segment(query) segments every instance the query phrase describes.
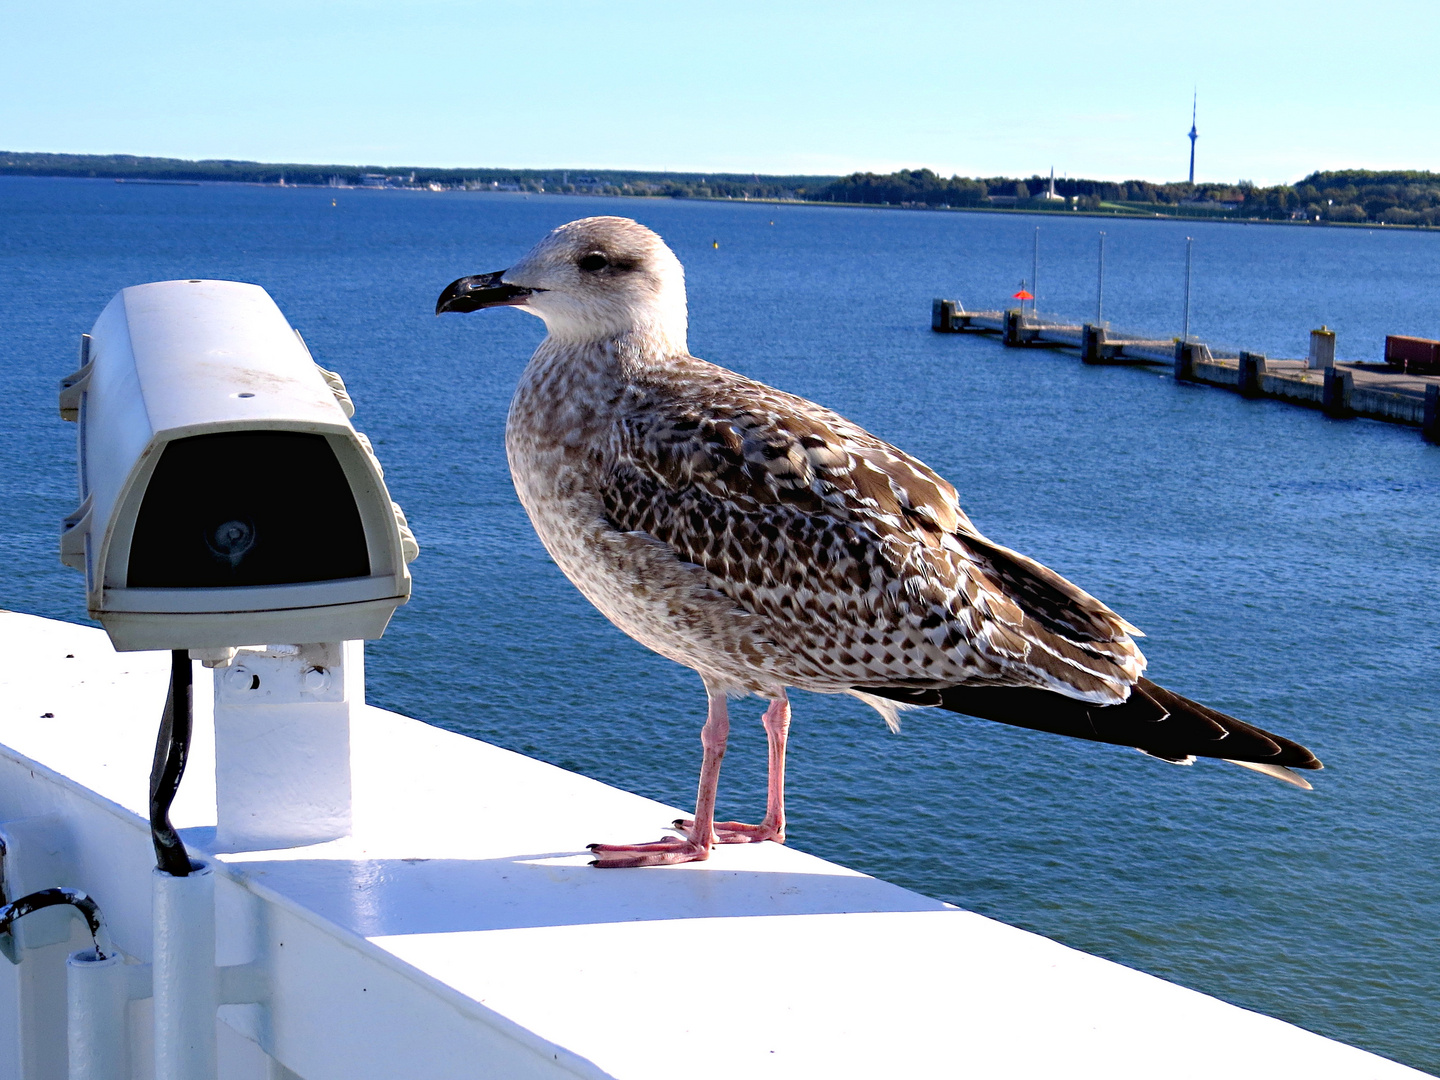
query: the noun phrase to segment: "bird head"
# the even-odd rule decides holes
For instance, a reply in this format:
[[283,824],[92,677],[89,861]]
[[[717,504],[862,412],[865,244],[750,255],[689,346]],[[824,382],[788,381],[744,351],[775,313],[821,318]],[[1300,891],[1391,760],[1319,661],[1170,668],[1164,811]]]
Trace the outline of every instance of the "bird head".
[[519,307],[543,319],[551,336],[574,344],[601,341],[629,335],[639,336],[669,353],[685,353],[687,320],[683,267],[659,235],[631,219],[617,217],[593,217],[574,221],[556,228],[509,269],[457,279],[444,289],[436,303],[436,315],[501,306]]

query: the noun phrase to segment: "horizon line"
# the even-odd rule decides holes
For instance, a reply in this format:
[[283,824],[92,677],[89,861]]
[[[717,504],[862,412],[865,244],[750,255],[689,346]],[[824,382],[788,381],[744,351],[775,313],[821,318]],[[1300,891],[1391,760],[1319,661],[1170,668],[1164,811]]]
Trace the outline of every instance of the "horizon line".
[[[274,168],[343,169],[410,171],[422,170],[461,173],[466,171],[532,173],[581,172],[627,173],[660,176],[711,176],[730,179],[754,178],[758,180],[839,179],[855,174],[890,175],[898,172],[928,170],[943,179],[1005,179],[1045,177],[1045,172],[1017,173],[947,172],[927,165],[911,165],[880,172],[873,168],[853,168],[846,172],[762,172],[753,169],[657,168],[587,164],[579,165],[480,165],[380,164],[376,162],[269,161],[251,158],[210,156],[189,158],[127,151],[91,152],[0,149],[0,158],[11,156],[109,159],[124,158],[186,164],[232,164]],[[1293,186],[1312,174],[1358,171],[1379,173],[1404,172],[1440,176],[1440,172],[1400,167],[1342,166],[1330,168],[1313,168],[1296,179],[1267,184],[1245,178],[1196,180],[1194,186]],[[1071,175],[1067,170],[1061,178],[1066,180],[1117,183],[1136,181],[1163,186],[1192,183],[1187,180],[1155,180],[1140,176]]]

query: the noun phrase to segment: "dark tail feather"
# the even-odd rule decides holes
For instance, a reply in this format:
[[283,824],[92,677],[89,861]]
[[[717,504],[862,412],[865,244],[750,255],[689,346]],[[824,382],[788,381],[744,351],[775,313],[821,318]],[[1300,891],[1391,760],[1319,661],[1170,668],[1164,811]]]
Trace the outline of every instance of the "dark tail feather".
[[1306,747],[1184,698],[1142,677],[1125,702],[1104,707],[1038,688],[963,686],[935,689],[898,687],[858,687],[862,692],[914,705],[928,705],[1005,724],[1094,741],[1133,747],[1153,756],[1174,762],[1184,762],[1193,756],[1219,758],[1237,763],[1310,770],[1324,767]]

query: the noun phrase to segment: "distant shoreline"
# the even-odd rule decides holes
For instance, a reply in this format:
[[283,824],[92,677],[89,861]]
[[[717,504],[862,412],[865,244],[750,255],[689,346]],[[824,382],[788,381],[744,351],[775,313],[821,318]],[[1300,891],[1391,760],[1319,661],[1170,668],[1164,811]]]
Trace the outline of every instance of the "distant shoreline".
[[[1391,225],[1373,222],[1301,221],[1255,218],[1211,217],[1156,213],[1152,215],[1084,210],[1043,210],[1007,207],[940,207],[767,198],[740,199],[710,196],[706,197],[688,196],[685,201],[779,206],[808,209],[854,209],[878,212],[922,212],[1013,215],[1045,219],[1086,218],[1110,221],[1173,222],[1300,227],[1331,227],[1370,230],[1440,232],[1435,226]],[[87,177],[70,175],[18,174],[0,172],[0,176],[18,175],[22,178],[89,180],[151,186],[248,186],[280,189],[281,185],[247,181],[224,180],[192,181],[140,178]],[[673,196],[548,192],[499,192],[446,190],[439,194],[464,195],[483,195],[498,194],[564,198],[573,197],[608,198],[641,202],[671,200]],[[382,191],[437,194],[420,187],[379,189],[354,186],[332,187],[328,185],[286,183],[283,190],[366,192]]]
[[970,212],[1095,218],[1101,220],[1202,221],[1432,230],[1440,228],[1440,173],[1316,173],[1295,184],[1259,189],[1247,185],[1122,183],[1072,179],[942,178],[927,170],[904,170],[885,176],[856,173],[849,176],[647,172],[634,170],[440,169],[168,159],[122,155],[81,155],[0,151],[0,175],[107,180],[119,183],[185,186],[220,183],[341,190],[397,190],[465,193],[496,192],[761,203],[775,205]]
[[[758,197],[745,199],[711,196],[684,196],[683,201],[782,206],[796,208],[871,210],[875,212],[923,212],[1026,216],[1046,219],[1087,218],[1111,221],[1174,222],[1301,227],[1331,227],[1372,230],[1377,229],[1440,232],[1436,226],[1387,224],[1375,222],[1302,221],[1157,213],[1151,215],[1129,212],[974,206],[970,207],[907,205],[884,203],[843,202]],[[0,169],[0,175],[39,179],[69,179],[151,186],[247,186],[289,190],[364,192],[370,193],[382,191],[429,194],[480,195],[494,194],[565,198],[571,197],[610,198],[635,201],[668,201],[681,197],[652,194],[641,195],[546,191],[528,192],[447,189],[437,192],[418,186],[374,188],[351,185],[338,186],[300,183],[281,184],[239,180],[176,180],[161,178],[121,178],[78,176],[71,174],[7,173]]]

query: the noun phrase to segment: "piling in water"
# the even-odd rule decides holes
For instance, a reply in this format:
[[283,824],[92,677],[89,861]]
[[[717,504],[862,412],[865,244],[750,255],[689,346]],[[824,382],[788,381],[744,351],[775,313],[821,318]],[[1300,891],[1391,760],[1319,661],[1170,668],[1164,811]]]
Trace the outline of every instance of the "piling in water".
[[1195,352],[1193,344],[1183,340],[1178,340],[1175,344],[1173,373],[1176,379],[1182,381],[1194,381],[1194,360]]
[[1242,396],[1248,398],[1259,398],[1262,393],[1266,358],[1265,354],[1243,351],[1239,352],[1236,389]]
[[1020,328],[1021,324],[1021,312],[1011,308],[1004,313],[1004,327],[1002,341],[1006,347],[1015,347],[1021,344]]
[[932,331],[946,333],[958,332],[961,328],[961,321],[958,316],[963,312],[963,306],[957,301],[953,300],[935,299],[932,304]]
[[932,304],[932,330],[939,332],[953,332],[955,328],[954,314],[957,302],[949,300],[937,299]]
[[1330,366],[1324,368],[1324,382],[1321,403],[1324,414],[1334,418],[1348,417],[1352,415],[1350,404],[1353,385],[1352,373]]

